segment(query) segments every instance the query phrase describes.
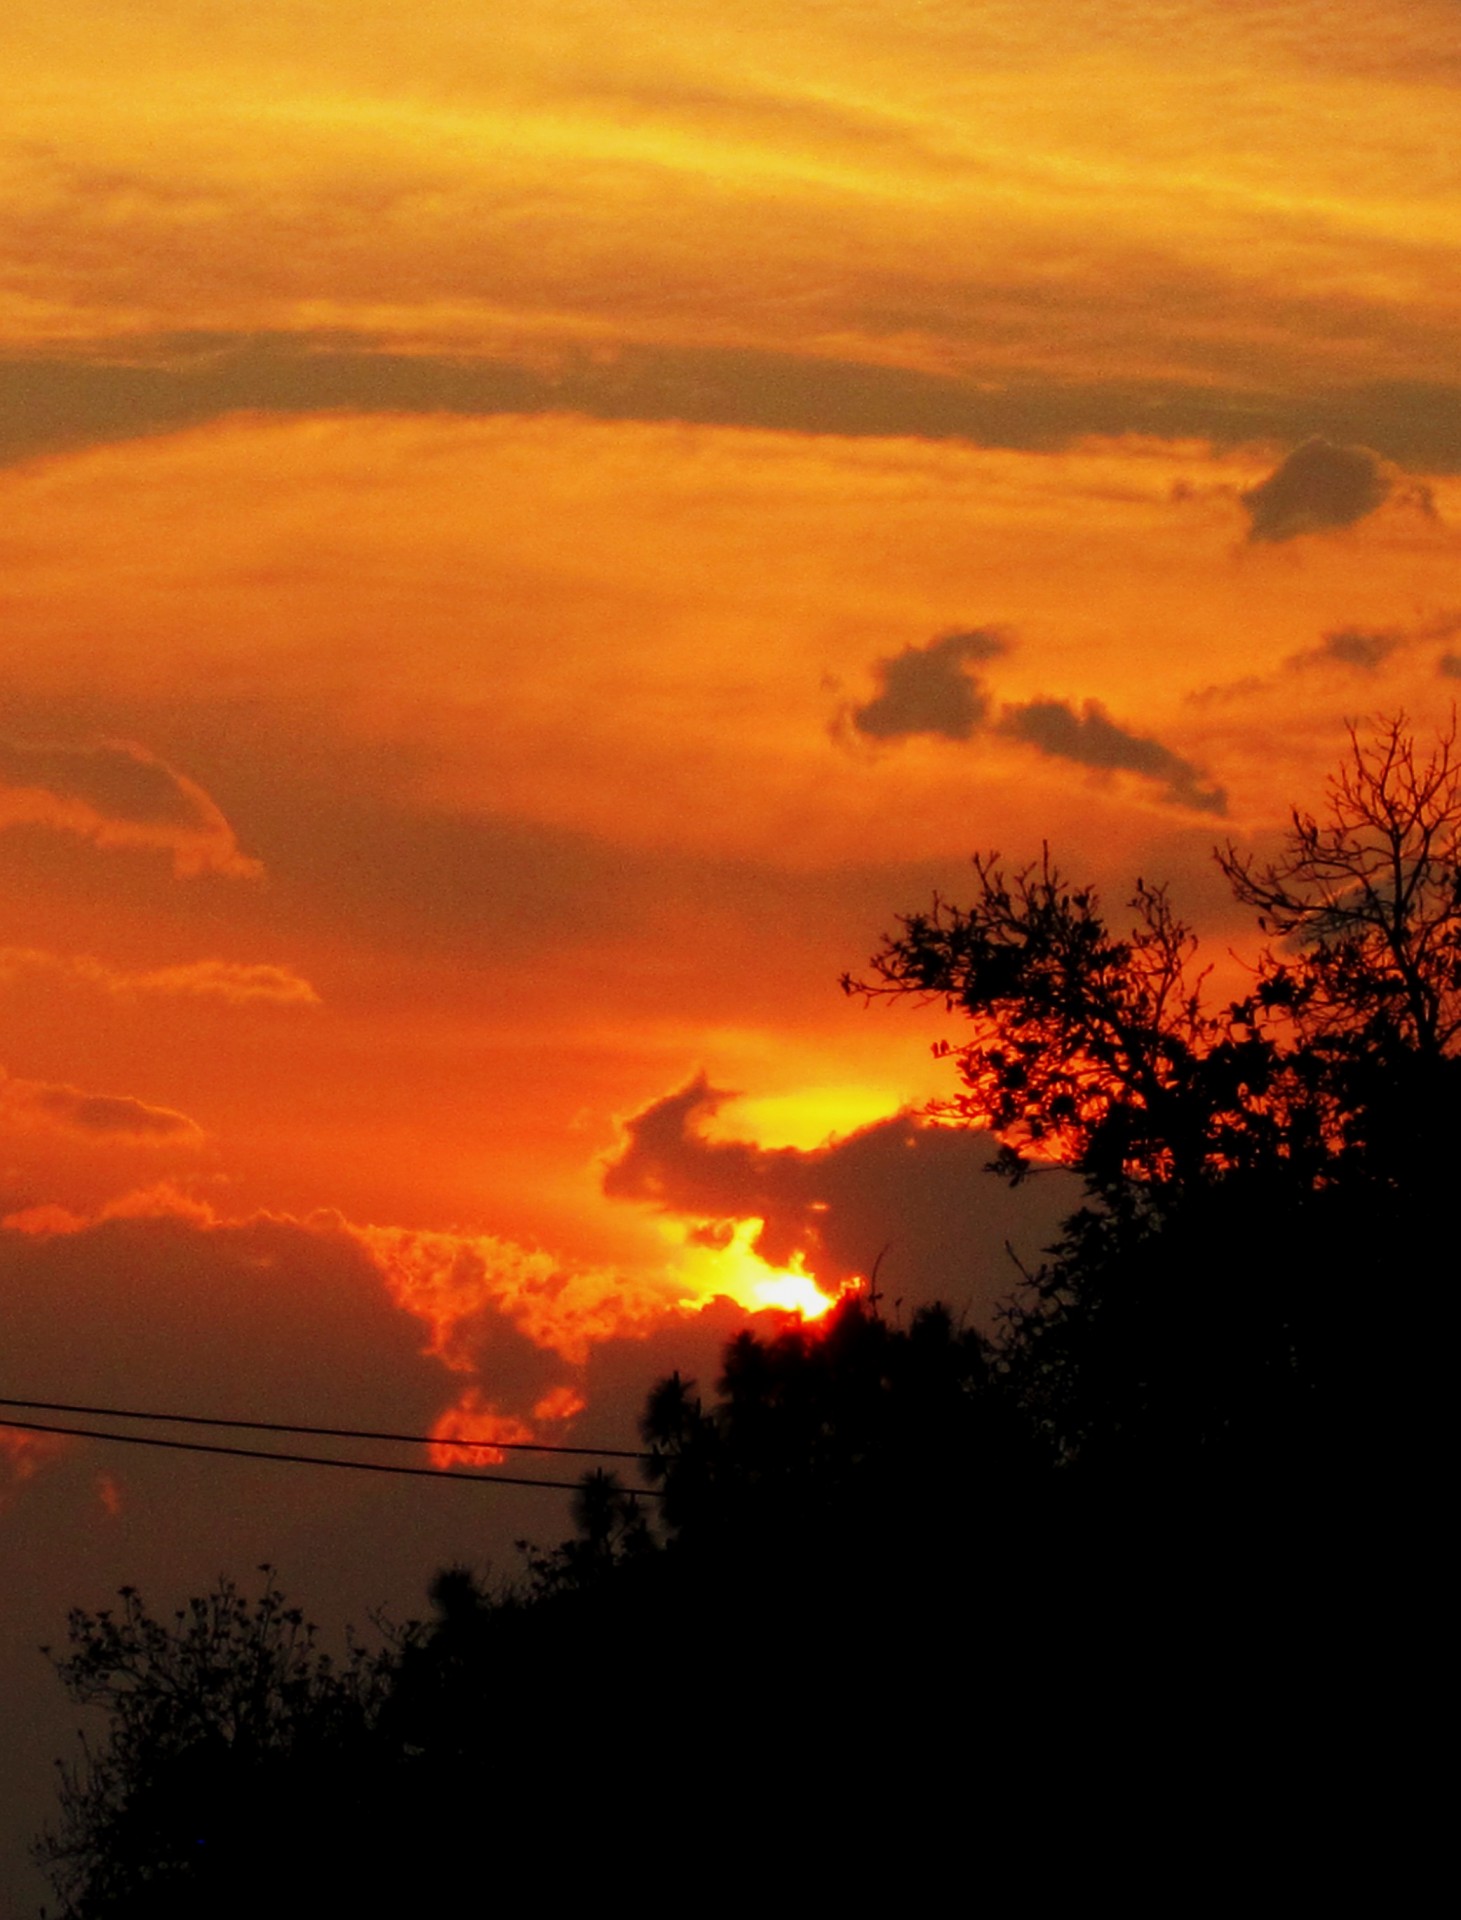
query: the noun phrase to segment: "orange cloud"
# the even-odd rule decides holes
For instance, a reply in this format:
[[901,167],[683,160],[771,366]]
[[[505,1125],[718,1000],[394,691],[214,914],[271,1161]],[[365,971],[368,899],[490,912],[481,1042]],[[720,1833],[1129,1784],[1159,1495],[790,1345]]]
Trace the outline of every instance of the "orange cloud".
[[587,1408],[587,1400],[578,1388],[565,1384],[550,1389],[533,1404],[531,1421],[501,1411],[475,1386],[465,1388],[452,1407],[440,1416],[430,1429],[436,1441],[428,1451],[432,1464],[446,1469],[454,1465],[476,1467],[500,1464],[508,1457],[502,1446],[491,1442],[520,1445],[543,1439],[545,1427],[557,1441],[568,1423]]
[[83,838],[102,848],[166,852],[179,878],[211,873],[255,879],[264,871],[260,863],[242,852],[227,820],[205,790],[142,746],[123,740],[81,746],[0,740],[0,827],[37,826]]
[[586,1409],[587,1401],[578,1389],[566,1384],[552,1389],[535,1404],[532,1411],[534,1420],[546,1423],[567,1423]]
[[8,1497],[18,1486],[31,1479],[45,1466],[61,1457],[76,1444],[63,1436],[29,1433],[0,1425],[0,1513],[4,1510]]
[[13,1077],[0,1072],[0,1110],[15,1123],[53,1127],[80,1137],[122,1139],[145,1144],[192,1144],[202,1138],[202,1130],[187,1115],[126,1096],[98,1095],[71,1086]]
[[[434,1444],[427,1450],[431,1464],[445,1470],[453,1466],[481,1467],[503,1463],[508,1455],[491,1441],[522,1444],[538,1438],[532,1426],[518,1416],[502,1413],[486,1400],[478,1388],[469,1388],[463,1392],[454,1405],[435,1420],[431,1428]],[[486,1440],[489,1444],[463,1444],[464,1440]]]
[[593,1343],[644,1330],[678,1307],[675,1281],[665,1273],[632,1275],[608,1268],[580,1266],[491,1235],[419,1231],[388,1227],[347,1226],[380,1266],[393,1299],[425,1321],[431,1330],[430,1350],[455,1370],[474,1370],[491,1341],[491,1322],[501,1315],[539,1346],[549,1348],[574,1365],[583,1363]]
[[0,979],[30,974],[48,976],[120,996],[147,995],[218,1000],[231,1005],[264,1004],[318,1006],[321,998],[312,985],[290,968],[269,964],[248,964],[211,959],[148,970],[121,968],[87,955],[61,955],[34,948],[0,947]]
[[452,7],[409,20],[375,8],[347,50],[305,11],[279,10],[224,35],[200,0],[141,25],[90,7],[81,52],[68,8],[15,46],[11,161],[0,181],[0,238],[17,271],[0,315],[13,339],[92,342],[197,331],[345,329],[410,350],[428,344],[542,363],[572,347],[667,339],[1009,376],[1166,373],[1251,393],[1269,375],[1359,381],[1451,366],[1455,234],[1446,199],[1453,33],[1439,6],[1363,6],[1342,51],[1313,27],[1312,7],[1141,0],[1087,19],[1065,0],[898,12],[831,3],[788,22],[785,9],[750,0],[727,21],[663,0],[626,20],[610,0],[549,0],[486,31]]
[[[80,634],[104,627],[89,665],[119,701],[144,702],[159,675],[251,701],[280,757],[268,780],[296,836],[309,837],[308,801],[290,811],[288,741],[351,753],[380,793],[455,819],[514,821],[630,846],[796,867],[966,855],[972,817],[1005,848],[1067,833],[1138,845],[1183,765],[1211,773],[1192,793],[1226,791],[1236,827],[1301,789],[1283,770],[1293,715],[1255,750],[1187,700],[1194,688],[1272,669],[1323,628],[1381,629],[1454,602],[1456,484],[1430,474],[1441,517],[1370,514],[1345,539],[1251,543],[1240,497],[1274,470],[1282,451],[1268,444],[1220,454],[1197,442],[1101,440],[1056,453],[1000,451],[960,444],[548,419],[248,419],[0,475],[0,508],[31,561],[8,581],[17,643],[0,642],[5,668],[29,686],[37,658],[68,660]],[[913,736],[887,756],[841,753],[827,737],[828,712],[866,688],[868,667],[938,633],[1018,633],[992,680],[1056,756],[988,728],[976,764],[939,734]],[[499,473],[490,543],[481,536],[481,474]],[[97,586],[113,573],[142,577],[146,590],[119,602]],[[122,487],[140,503],[120,525],[107,504]],[[1149,766],[1148,779],[1102,774],[1113,759]],[[1119,737],[1086,716],[1086,700],[1123,723]],[[336,871],[361,876],[359,857],[334,848]],[[1080,700],[1045,713],[1051,693]]]

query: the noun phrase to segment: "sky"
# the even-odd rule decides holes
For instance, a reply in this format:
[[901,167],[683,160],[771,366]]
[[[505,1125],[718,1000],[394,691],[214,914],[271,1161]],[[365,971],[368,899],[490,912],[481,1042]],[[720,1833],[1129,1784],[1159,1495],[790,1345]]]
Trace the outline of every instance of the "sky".
[[[1223,983],[1239,984],[1255,935],[1225,896],[1211,847],[1271,848],[1293,803],[1318,805],[1350,720],[1404,711],[1422,734],[1447,723],[1461,679],[1461,440],[1454,0],[1018,0],[758,0],[385,5],[384,0],[49,0],[0,31],[0,1394],[435,1433],[631,1444],[644,1390],[672,1366],[712,1381],[718,1344],[754,1311],[808,1304],[873,1271],[890,1302],[943,1298],[985,1325],[1072,1192],[1058,1172],[1014,1196],[983,1171],[992,1143],[919,1118],[950,1085],[941,1009],[866,1004],[839,992],[905,912],[968,895],[971,853],[1055,858],[1121,913],[1137,878],[1168,879]],[[10,1568],[0,1663],[26,1729],[12,1760],[9,1882],[35,1905],[21,1856],[70,1717],[35,1646],[128,1580],[160,1605],[265,1558],[323,1617],[417,1607],[432,1567],[455,1559],[511,1571],[513,1538],[564,1532],[563,1496],[156,1457],[0,1431],[0,1528]]]

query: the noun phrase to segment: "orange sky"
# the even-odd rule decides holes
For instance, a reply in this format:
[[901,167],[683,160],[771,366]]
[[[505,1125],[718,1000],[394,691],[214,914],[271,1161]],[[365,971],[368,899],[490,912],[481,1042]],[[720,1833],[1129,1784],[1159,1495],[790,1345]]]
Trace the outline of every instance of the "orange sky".
[[[1038,1249],[1059,1196],[1027,1216],[980,1172],[981,1142],[929,1137],[899,1112],[942,1091],[931,1016],[848,1003],[835,982],[936,887],[958,899],[973,849],[1056,856],[1118,900],[1136,875],[1169,875],[1221,961],[1246,938],[1207,862],[1215,838],[1253,845],[1319,789],[1350,716],[1404,708],[1422,729],[1445,718],[1461,678],[1455,8],[1446,0],[1335,9],[1312,0],[729,5],[268,0],[54,0],[3,29],[0,213],[0,1218],[4,1393],[239,1410],[301,1420],[622,1439],[656,1370],[709,1367],[734,1311],[694,1309],[722,1289],[749,1303],[766,1258],[838,1281],[885,1255],[893,1294],[945,1294],[983,1315],[1010,1282],[1004,1238]],[[0,1458],[0,1530],[37,1571],[14,1645],[125,1580],[205,1579],[244,1552],[362,1607],[445,1558],[504,1551],[523,1515],[342,1504],[292,1483],[190,1470],[186,1490],[126,1456],[10,1444]]]

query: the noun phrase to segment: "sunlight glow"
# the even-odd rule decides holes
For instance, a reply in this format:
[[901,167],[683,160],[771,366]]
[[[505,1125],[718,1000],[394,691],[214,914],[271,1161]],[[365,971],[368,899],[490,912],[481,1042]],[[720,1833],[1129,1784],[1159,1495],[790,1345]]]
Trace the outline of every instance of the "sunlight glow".
[[765,1224],[761,1218],[751,1218],[734,1222],[722,1244],[712,1244],[681,1229],[674,1230],[684,1235],[676,1276],[691,1283],[693,1290],[681,1304],[689,1308],[701,1308],[717,1297],[729,1297],[751,1312],[773,1309],[796,1313],[806,1320],[823,1317],[844,1293],[855,1290],[863,1283],[855,1277],[830,1292],[806,1269],[803,1250],[795,1249],[787,1266],[775,1268],[755,1251],[754,1244]]
[[706,1136],[713,1139],[753,1138],[763,1148],[793,1147],[806,1152],[898,1113],[909,1101],[908,1095],[885,1085],[849,1085],[804,1087],[792,1092],[752,1095],[738,1094],[705,1122]]

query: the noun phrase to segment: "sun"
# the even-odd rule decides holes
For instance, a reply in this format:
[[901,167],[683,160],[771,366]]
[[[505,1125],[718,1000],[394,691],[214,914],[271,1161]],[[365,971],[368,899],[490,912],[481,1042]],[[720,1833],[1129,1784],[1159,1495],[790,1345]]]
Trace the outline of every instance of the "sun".
[[795,1313],[805,1320],[821,1319],[844,1295],[863,1284],[856,1277],[829,1289],[807,1270],[802,1249],[794,1250],[787,1266],[775,1267],[756,1253],[754,1243],[764,1227],[764,1219],[753,1217],[735,1222],[727,1239],[716,1245],[692,1237],[692,1229],[674,1228],[681,1242],[675,1277],[689,1283],[691,1290],[682,1305],[699,1309],[716,1297],[730,1297],[751,1312],[772,1309]]

